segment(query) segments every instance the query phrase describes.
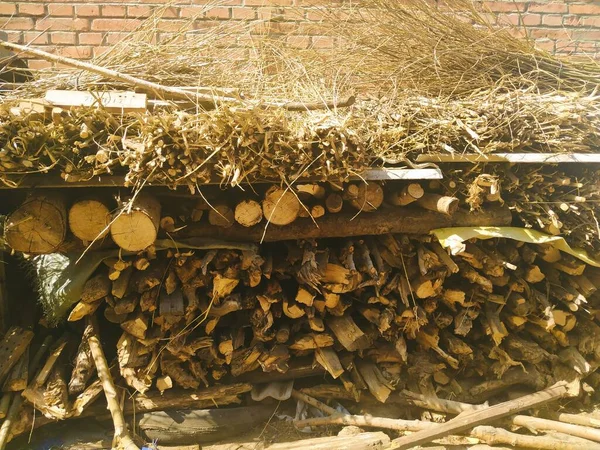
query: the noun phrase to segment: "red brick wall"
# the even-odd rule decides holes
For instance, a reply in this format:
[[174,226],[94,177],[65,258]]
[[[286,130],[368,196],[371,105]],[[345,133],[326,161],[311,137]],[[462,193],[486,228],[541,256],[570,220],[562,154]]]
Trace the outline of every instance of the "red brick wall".
[[[92,0],[10,1],[0,0],[0,29],[7,32],[11,41],[21,43],[30,43],[72,57],[86,59],[92,57],[123,37],[127,31],[133,29],[163,2],[155,0]],[[584,53],[596,57],[600,50],[600,1],[589,0],[557,1],[549,0],[527,1],[492,1],[483,2],[494,14],[493,19],[522,26],[541,48],[558,53]],[[331,40],[318,35],[318,31],[302,26],[302,22],[312,22],[320,20],[318,5],[339,5],[345,0],[225,0],[203,13],[196,26],[200,28],[215,21],[232,20],[275,19],[281,32],[293,30],[295,34],[287,39],[298,45],[330,46]],[[166,10],[159,27],[166,32],[177,28],[188,19],[204,9],[209,0],[190,0],[180,2]],[[41,61],[32,61],[32,67],[43,67],[45,63]]]

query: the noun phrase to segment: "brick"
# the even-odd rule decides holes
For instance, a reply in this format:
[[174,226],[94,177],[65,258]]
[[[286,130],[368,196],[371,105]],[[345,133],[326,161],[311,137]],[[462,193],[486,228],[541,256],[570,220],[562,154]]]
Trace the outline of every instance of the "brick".
[[0,30],[29,30],[34,28],[34,22],[32,18],[20,17],[14,17],[10,18],[4,18],[0,19]]
[[128,36],[129,36],[129,33],[125,32],[110,32],[112,33],[107,33],[105,36],[104,43],[107,45],[112,45],[117,43],[121,41]]
[[543,39],[545,40],[538,40],[535,42],[535,46],[540,49],[543,50],[553,53],[555,50],[555,41],[553,40],[547,40]]
[[244,2],[244,6],[292,6],[293,4],[293,0],[245,0]]
[[528,6],[527,11],[534,13],[548,13],[563,14],[567,13],[568,9],[568,5],[564,3],[533,3]]
[[12,3],[8,3],[0,2],[0,16],[9,16],[17,13],[17,8],[16,4]]
[[291,46],[291,47],[300,48],[308,48],[310,44],[310,37],[308,36],[289,36],[286,40],[287,44]]
[[510,14],[511,13],[507,14],[503,13],[497,15],[497,23],[500,25],[513,25],[517,26],[520,25],[521,15],[516,13]]
[[23,37],[24,43],[39,45],[49,44],[49,33],[41,33],[33,31],[27,31],[23,33]]
[[225,7],[216,7],[209,9],[206,13],[206,17],[208,18],[221,19],[229,19],[230,17],[230,9]]
[[545,29],[533,28],[528,30],[531,37],[535,39],[544,39],[542,38],[551,39],[560,39],[567,40],[571,39],[570,35],[568,31],[564,29]]
[[590,15],[600,15],[600,4],[594,4],[569,4],[569,14]]
[[335,46],[335,39],[329,36],[313,36],[312,39],[312,47],[317,48],[334,48]]
[[100,16],[100,5],[75,5],[75,17],[96,17]]
[[69,18],[57,18],[45,17],[36,21],[35,29],[41,31],[45,30],[52,31],[85,31],[89,29],[89,22],[87,19],[79,18],[75,19]]
[[131,31],[135,29],[141,22],[140,20],[132,19],[107,19],[95,19],[92,21],[91,30],[94,31]]
[[74,32],[66,32],[62,31],[60,32],[54,32],[50,33],[50,42],[53,44],[71,45],[75,45],[77,40],[77,34]]
[[551,14],[549,15],[543,15],[542,18],[542,24],[546,26],[552,26],[550,27],[559,26],[563,26],[563,16],[558,14],[554,15],[555,14]]
[[159,31],[170,32],[177,32],[188,26],[189,22],[185,20],[160,20],[157,24],[157,28]]
[[580,16],[572,15],[566,15],[564,16],[563,17],[563,24],[564,26],[573,27],[579,27],[583,26],[584,22],[584,18]]
[[80,59],[88,59],[92,57],[92,47],[88,46],[61,46],[56,49],[56,51],[59,55],[71,58]]
[[117,5],[103,5],[101,11],[101,15],[104,17],[125,17],[126,15],[126,8],[125,6]]
[[241,7],[237,8],[232,8],[231,11],[232,16],[230,16],[234,19],[247,20],[252,20],[256,18],[256,10],[252,8],[244,7]]
[[18,8],[19,12],[19,15],[30,16],[45,16],[46,12],[44,4],[26,3],[20,3]]
[[577,41],[599,41],[600,39],[600,30],[576,30],[574,31],[573,32],[573,39]]
[[93,47],[93,56],[95,57],[99,56],[104,53],[112,49],[114,47],[110,46],[96,46],[98,47]]
[[205,9],[205,8],[198,6],[191,6],[189,7],[182,7],[180,10],[180,17],[185,18],[197,17],[201,17],[204,15]]
[[40,70],[47,69],[51,67],[52,67],[52,63],[48,61],[32,59],[28,61],[28,65],[29,69],[34,70]]
[[74,6],[66,4],[54,4],[50,3],[48,6],[48,15],[50,16],[57,17],[66,16],[70,17],[74,15]]
[[127,7],[127,16],[135,18],[145,18],[151,15],[154,8],[150,6],[142,5],[131,5]]
[[7,38],[8,42],[17,43],[23,43],[23,32],[19,31],[6,31]]
[[103,39],[104,35],[100,32],[86,32],[78,34],[78,40],[79,44],[86,45],[100,45],[103,43]]
[[496,1],[483,1],[483,7],[493,12],[524,12],[527,4],[524,2],[497,1]]
[[584,17],[586,18],[581,18],[581,26],[589,27],[594,28],[600,28],[600,17]]
[[522,17],[522,21],[523,25],[528,26],[536,26],[541,24],[541,15],[539,14],[524,14]]

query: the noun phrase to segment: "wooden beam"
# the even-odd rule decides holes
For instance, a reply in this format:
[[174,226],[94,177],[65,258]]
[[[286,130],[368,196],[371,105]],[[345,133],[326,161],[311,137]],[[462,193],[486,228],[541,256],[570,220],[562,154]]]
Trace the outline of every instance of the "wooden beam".
[[137,112],[145,112],[147,108],[146,94],[142,94],[129,91],[117,91],[95,92],[64,90],[50,90],[46,92],[45,100],[52,105],[63,108],[86,107],[98,107],[114,113]]
[[326,215],[313,221],[309,218],[301,218],[286,226],[269,225],[265,230],[265,224],[260,224],[249,228],[236,224],[228,228],[218,227],[203,223],[191,224],[179,234],[173,234],[178,238],[193,237],[216,238],[235,241],[250,242],[269,242],[301,239],[343,237],[386,234],[390,233],[427,234],[433,229],[449,227],[508,226],[513,220],[508,208],[491,208],[478,212],[469,212],[465,210],[459,210],[452,216],[417,208],[407,207],[391,207],[370,213],[363,213],[356,216],[351,212]]
[[446,163],[478,163],[482,162],[495,163],[503,163],[540,164],[575,163],[589,164],[592,163],[600,163],[600,153],[497,153],[484,155],[480,154],[446,154],[424,154],[420,155],[415,159],[419,163],[427,162]]
[[[16,187],[11,187],[4,184],[0,184],[0,189],[59,188],[121,187],[125,186],[125,177],[121,175],[99,175],[83,181],[66,181],[57,174],[52,173],[48,174],[25,175],[19,180],[16,175],[12,180],[16,183]],[[389,168],[380,168],[368,169],[359,176],[353,176],[341,181],[359,181],[364,180],[368,181],[385,180],[420,180],[443,179],[442,172],[438,169],[423,169]],[[317,177],[308,177],[298,181],[302,183],[323,181]],[[204,184],[217,185],[222,184],[222,180],[217,179]],[[163,183],[154,183],[149,181],[146,186],[167,186]],[[278,180],[259,180],[254,184],[263,183],[272,183]],[[182,185],[186,190],[188,186]]]

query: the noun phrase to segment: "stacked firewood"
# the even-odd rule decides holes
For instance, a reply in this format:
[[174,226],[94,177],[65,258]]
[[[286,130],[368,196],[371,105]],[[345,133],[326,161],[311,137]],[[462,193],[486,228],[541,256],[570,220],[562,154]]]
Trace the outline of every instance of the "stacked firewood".
[[[437,393],[469,401],[481,401],[515,383],[543,387],[556,376],[570,371],[590,373],[593,360],[600,355],[600,328],[593,321],[600,271],[550,247],[528,245],[508,240],[467,243],[463,251],[453,257],[430,237],[384,235],[352,239],[308,240],[266,245],[258,252],[225,249],[183,253],[173,250],[120,259],[108,259],[87,283],[79,303],[72,309],[69,320],[76,321],[90,315],[101,315],[118,330],[117,354],[120,374],[126,384],[142,394],[154,388],[163,391],[176,386],[191,389],[211,386],[253,371],[286,373],[294,359],[310,358],[344,386],[348,394],[357,399],[365,388],[383,403],[394,390],[428,382]],[[74,360],[70,382],[61,383],[64,395],[82,393],[93,373],[85,335]]]

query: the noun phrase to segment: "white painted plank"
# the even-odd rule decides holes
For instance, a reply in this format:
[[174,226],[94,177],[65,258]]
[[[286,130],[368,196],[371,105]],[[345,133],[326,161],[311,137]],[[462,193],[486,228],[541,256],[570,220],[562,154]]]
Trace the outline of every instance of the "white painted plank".
[[125,112],[142,112],[146,110],[147,106],[147,95],[128,91],[87,92],[83,91],[55,90],[51,90],[46,92],[45,100],[54,106],[65,108],[80,107],[102,107],[108,111],[116,113]]
[[374,169],[369,169],[362,173],[363,178],[367,180],[405,180],[436,179],[442,179],[443,177],[441,170],[434,168],[417,169],[397,168],[376,168]]
[[445,154],[425,154],[419,155],[416,159],[417,162],[442,162],[446,163],[485,162],[498,162],[542,164],[571,163],[600,163],[600,153],[501,153],[496,153],[487,155],[475,154],[463,154],[459,155]]

